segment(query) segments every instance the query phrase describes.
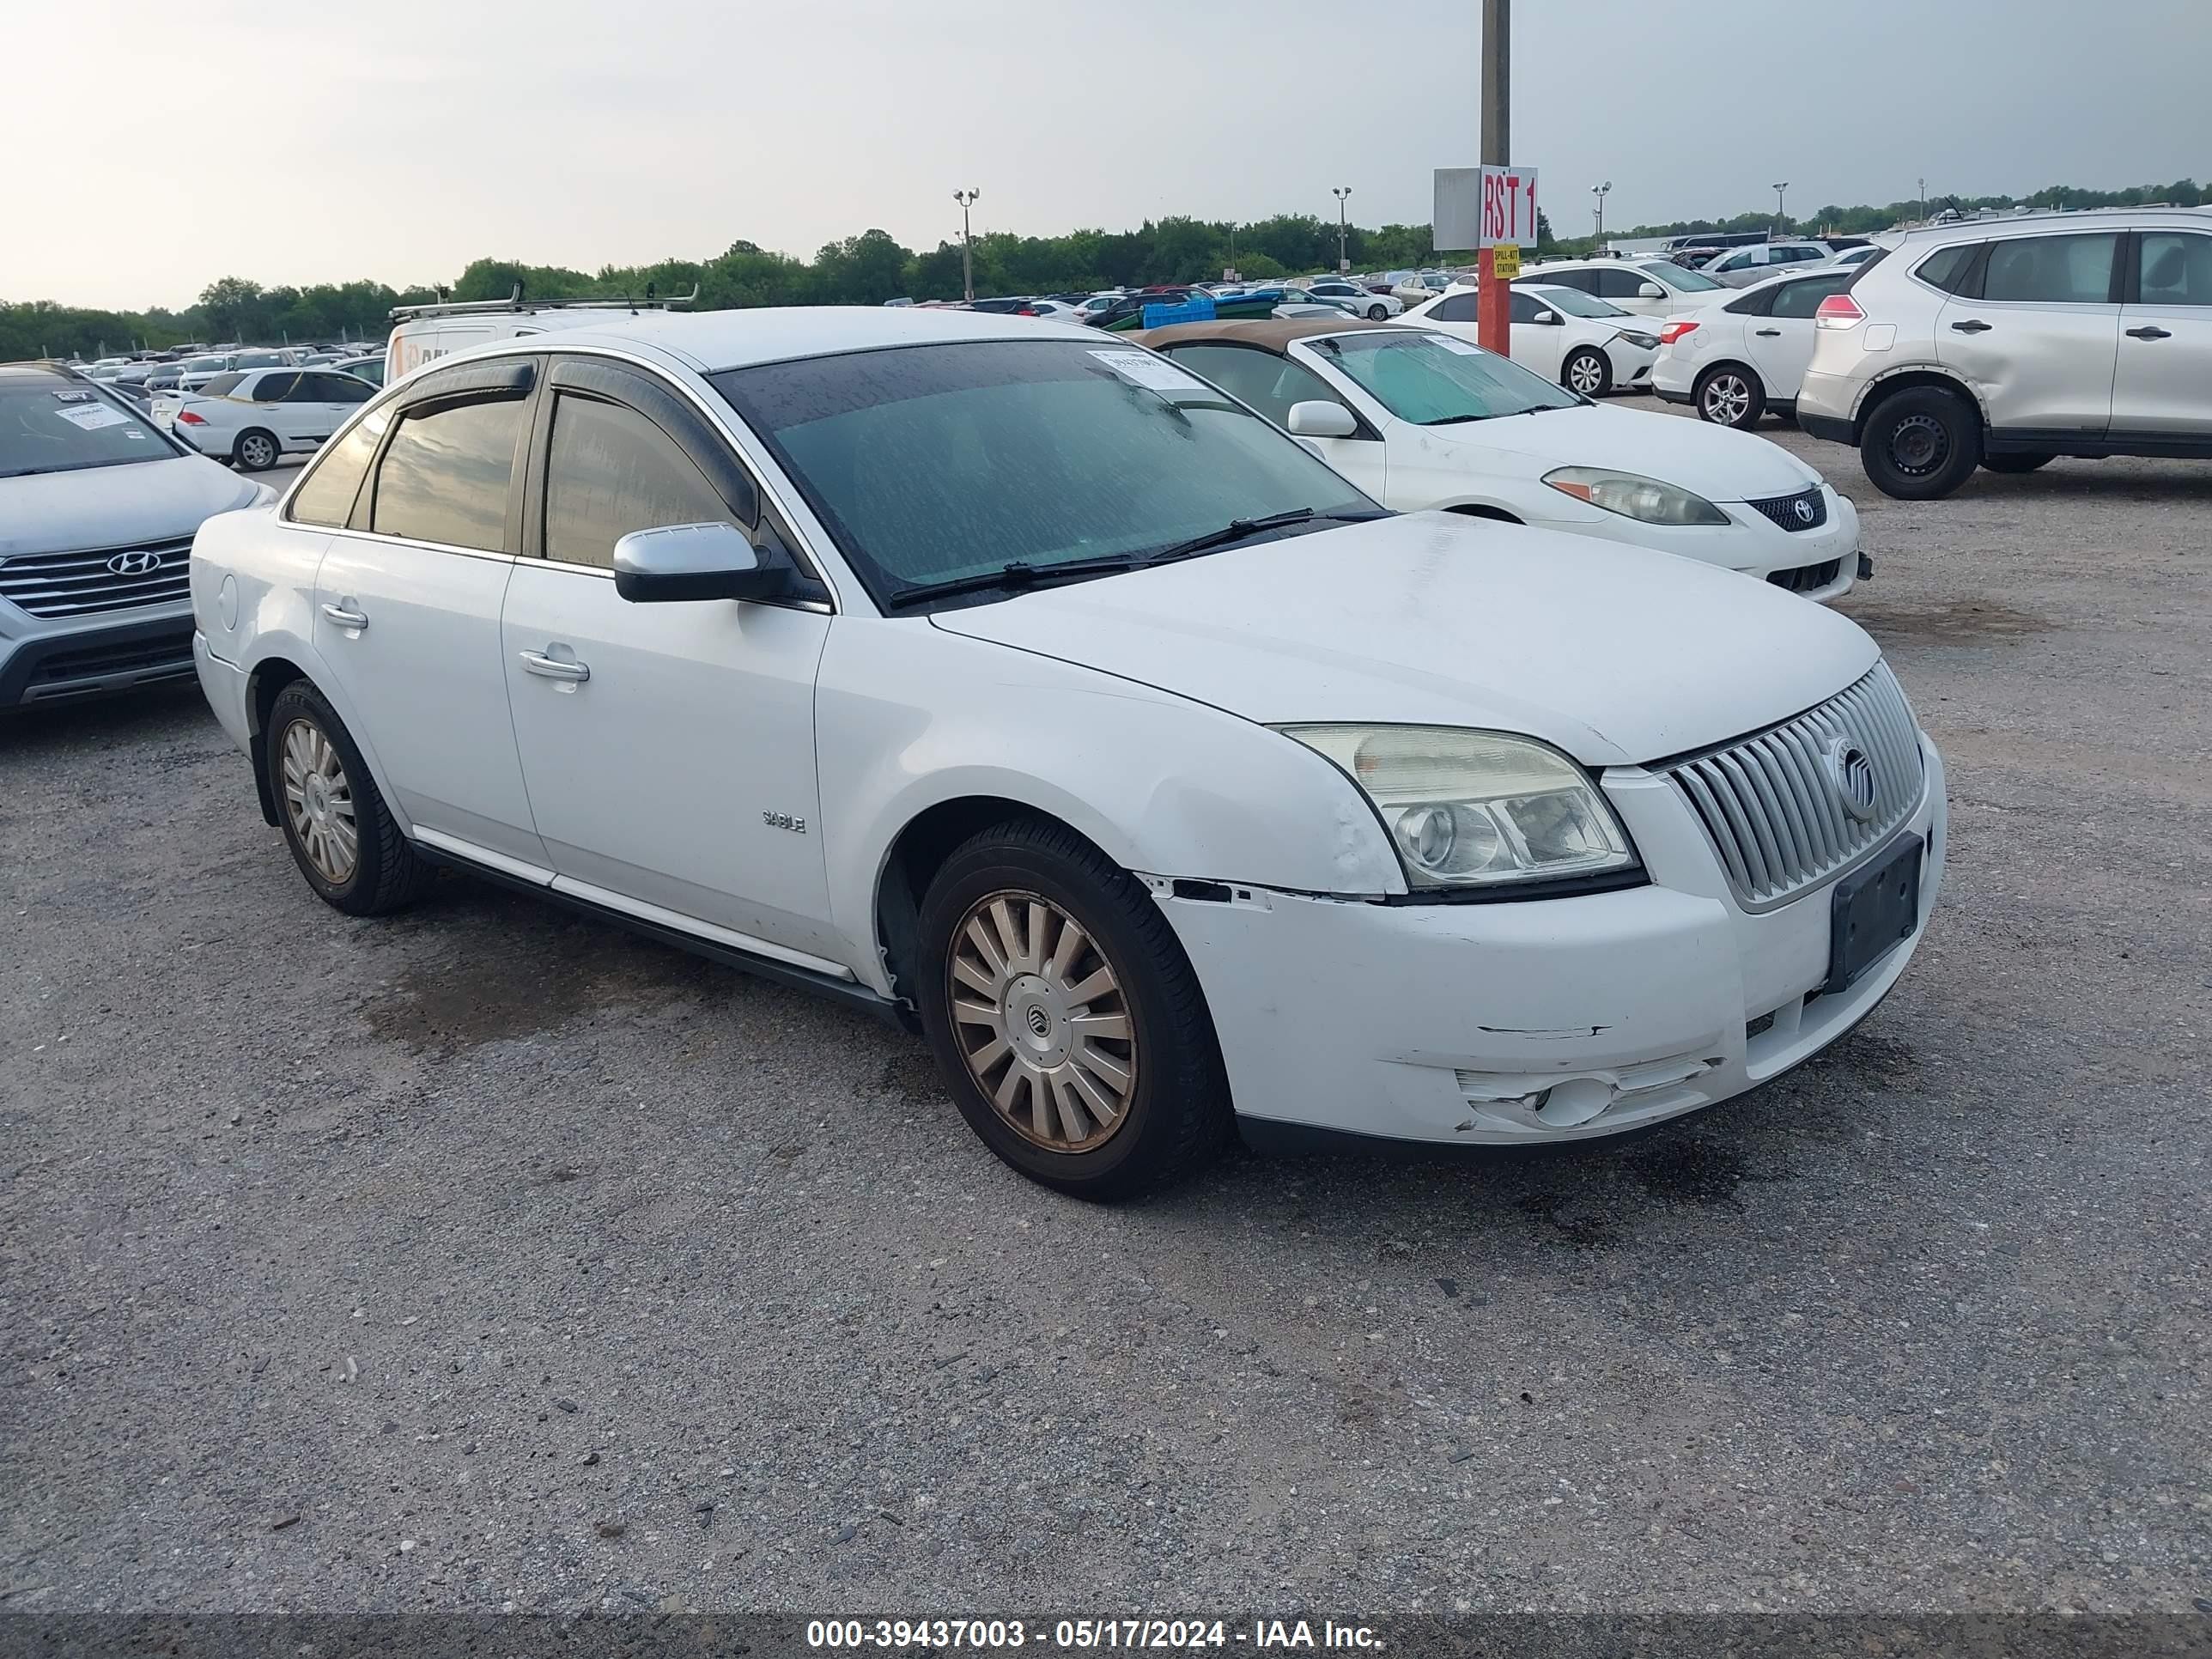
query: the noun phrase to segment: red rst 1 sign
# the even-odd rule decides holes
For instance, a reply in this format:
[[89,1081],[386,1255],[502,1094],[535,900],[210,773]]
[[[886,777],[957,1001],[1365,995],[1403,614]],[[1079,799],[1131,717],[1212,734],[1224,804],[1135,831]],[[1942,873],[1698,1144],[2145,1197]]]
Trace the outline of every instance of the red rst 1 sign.
[[1537,241],[1537,177],[1534,169],[1485,166],[1481,170],[1482,205],[1478,247],[1488,247],[1502,243],[1534,246]]

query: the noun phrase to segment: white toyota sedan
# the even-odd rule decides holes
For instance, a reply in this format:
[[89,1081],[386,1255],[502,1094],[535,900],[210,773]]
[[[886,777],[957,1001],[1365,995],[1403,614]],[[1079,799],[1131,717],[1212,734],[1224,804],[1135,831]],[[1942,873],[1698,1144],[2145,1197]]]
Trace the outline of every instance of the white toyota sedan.
[[[1516,286],[1508,293],[1510,347],[1512,360],[1585,396],[1598,398],[1614,390],[1646,390],[1660,343],[1660,325],[1636,317],[1591,295],[1567,287]],[[1456,285],[1406,313],[1405,323],[1479,343],[1479,289],[1474,285]]]
[[1438,508],[1627,543],[1725,566],[1825,603],[1848,592],[1861,570],[1856,509],[1803,462],[1765,440],[1651,411],[1603,406],[1456,336],[1403,325],[1306,319],[1181,324],[1135,336],[1293,433],[1362,489],[1394,510]]
[[992,1151],[1030,1177],[1097,1199],[1138,1193],[1186,1171],[1232,1131],[1275,1146],[1351,1135],[1445,1146],[1599,1137],[1692,1110],[1776,1077],[1867,1018],[1906,968],[1935,902],[1945,853],[1944,770],[1874,641],[1848,618],[1705,563],[1439,513],[1391,515],[1253,411],[1164,358],[1085,329],[1017,317],[855,307],[647,316],[483,347],[421,369],[358,412],[275,506],[210,520],[191,562],[198,677],[313,892],[349,915],[397,909],[440,864],[520,887],[920,1029],[960,1111]]

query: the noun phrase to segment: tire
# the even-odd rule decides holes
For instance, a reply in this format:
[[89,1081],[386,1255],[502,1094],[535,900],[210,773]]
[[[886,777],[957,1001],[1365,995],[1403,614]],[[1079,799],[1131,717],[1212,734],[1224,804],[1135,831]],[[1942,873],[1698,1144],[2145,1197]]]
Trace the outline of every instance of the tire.
[[233,461],[239,470],[246,471],[264,471],[274,466],[282,455],[282,443],[271,434],[262,428],[249,428],[240,434],[234,446]]
[[1369,307],[1366,315],[1370,320],[1379,322],[1388,320],[1390,313],[1388,307],[1378,303]]
[[[309,886],[334,909],[361,917],[397,910],[414,899],[430,878],[430,867],[415,854],[383,800],[356,744],[323,696],[307,680],[295,680],[278,693],[267,721],[264,761],[288,846]],[[351,824],[349,839],[342,825]]]
[[1610,362],[1603,353],[1593,348],[1576,348],[1563,362],[1560,375],[1561,383],[1569,389],[1592,398],[1601,398],[1612,389],[1612,373]]
[[2057,458],[2056,453],[2048,452],[2019,453],[1984,454],[1980,463],[1983,468],[1996,473],[2011,475],[2026,474],[2039,469]]
[[1978,412],[1956,393],[1936,386],[1917,385],[1884,398],[1864,419],[1860,444],[1863,467],[1869,481],[1888,495],[1905,500],[1936,500],[1956,491],[1982,462],[1982,430]]
[[1753,428],[1766,410],[1763,385],[1756,373],[1736,363],[1723,363],[1711,367],[1700,374],[1693,388],[1693,404],[1701,420],[1741,430]]
[[1172,1183],[1196,1170],[1225,1139],[1231,1120],[1226,1079],[1201,988],[1174,933],[1144,888],[1088,842],[1060,824],[1017,820],[981,832],[954,851],[933,878],[920,908],[916,1000],[927,1036],[963,1118],[994,1153],[1029,1179],[1076,1197],[1106,1201],[1132,1198]]

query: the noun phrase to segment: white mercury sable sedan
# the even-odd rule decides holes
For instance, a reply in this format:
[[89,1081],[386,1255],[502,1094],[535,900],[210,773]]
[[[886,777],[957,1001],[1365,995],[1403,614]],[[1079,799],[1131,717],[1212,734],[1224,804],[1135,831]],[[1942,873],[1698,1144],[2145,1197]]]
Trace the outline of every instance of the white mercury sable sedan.
[[1079,327],[970,313],[854,308],[657,316],[506,342],[435,363],[386,391],[341,428],[278,505],[210,520],[191,560],[198,675],[312,889],[353,915],[403,905],[438,864],[533,890],[726,961],[920,1025],[969,1125],[1023,1174],[1081,1195],[1126,1196],[1183,1172],[1231,1130],[1275,1146],[1347,1136],[1453,1146],[1573,1140],[1653,1123],[1769,1079],[1852,1029],[1902,974],[1936,894],[1946,825],[1942,767],[1872,640],[1850,620],[1735,572],[1645,549],[1431,513],[1389,516],[1277,428],[1166,359]]

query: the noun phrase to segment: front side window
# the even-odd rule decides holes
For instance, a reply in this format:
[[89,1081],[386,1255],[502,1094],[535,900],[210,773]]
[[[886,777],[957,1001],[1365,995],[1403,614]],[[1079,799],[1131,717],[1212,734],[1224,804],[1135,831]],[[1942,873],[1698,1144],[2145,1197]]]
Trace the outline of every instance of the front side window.
[[[1550,309],[1549,304],[1527,291],[1516,289],[1510,295],[1510,321],[1514,324],[1534,324],[1539,314]],[[1443,304],[1448,302],[1442,302],[1428,313],[1431,318],[1443,319]],[[1471,301],[1474,296],[1464,296]]]
[[1680,292],[1717,291],[1725,286],[1702,272],[1669,264],[1638,268],[1636,274],[1644,280],[1650,280]]
[[342,528],[349,522],[362,478],[390,421],[388,410],[373,411],[313,461],[310,471],[292,495],[287,514],[294,522]]
[[1423,426],[1441,426],[1572,406],[1582,401],[1572,393],[1505,358],[1447,336],[1393,329],[1325,337],[1310,347],[1401,419]]
[[1600,296],[1614,299],[1636,299],[1644,297],[1641,291],[1646,284],[1659,286],[1652,277],[1633,270],[1613,268],[1595,272],[1596,292]]
[[2106,303],[2110,301],[2112,270],[2120,240],[2117,233],[2031,237],[1991,243],[1986,261],[1981,296],[1984,301],[2059,304]]
[[688,523],[738,522],[698,467],[652,421],[628,407],[566,392],[555,404],[544,494],[544,556],[556,562],[611,568],[615,541],[633,531]]
[[1573,289],[1562,293],[1547,291],[1540,296],[1544,303],[1570,315],[1590,319],[1628,317],[1632,315],[1604,300]]
[[104,396],[88,388],[40,378],[33,380],[0,382],[0,478],[78,471],[174,458],[175,453],[149,426]]
[[2151,305],[2212,306],[2212,236],[2198,234],[2155,231],[2141,233],[2139,302]]
[[1292,511],[1370,515],[1378,509],[1302,446],[1168,361],[1134,347],[1097,347],[1074,341],[1002,341],[890,348],[725,371],[709,378],[771,450],[878,601],[899,599],[932,585],[996,575],[1014,564],[1040,574],[1070,562],[1146,557],[1238,520]]
[[511,398],[463,404],[404,414],[380,464],[374,492],[371,528],[380,533],[493,552],[503,549],[515,447],[525,403]]
[[332,373],[311,373],[302,374],[293,400],[321,404],[350,404],[366,402],[374,395],[374,389],[349,375]]
[[1173,359],[1260,411],[1276,425],[1286,427],[1290,409],[1298,402],[1314,400],[1340,404],[1342,399],[1311,371],[1272,352],[1242,345],[1194,344],[1171,351]]

